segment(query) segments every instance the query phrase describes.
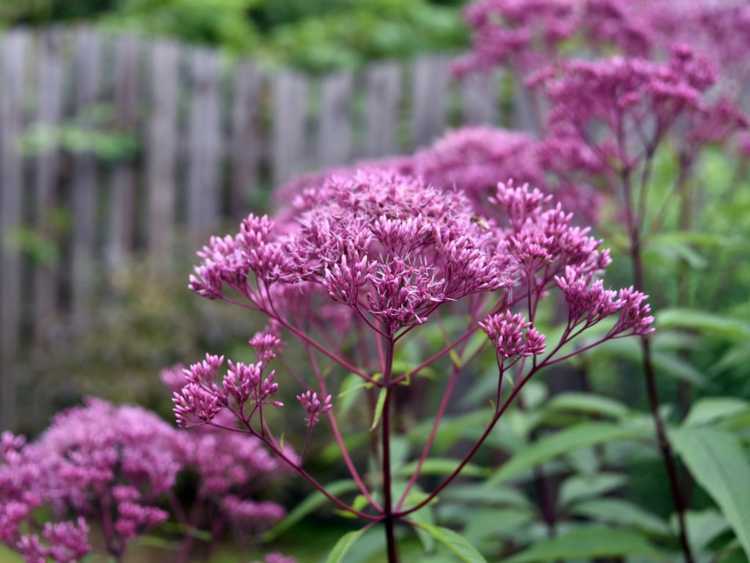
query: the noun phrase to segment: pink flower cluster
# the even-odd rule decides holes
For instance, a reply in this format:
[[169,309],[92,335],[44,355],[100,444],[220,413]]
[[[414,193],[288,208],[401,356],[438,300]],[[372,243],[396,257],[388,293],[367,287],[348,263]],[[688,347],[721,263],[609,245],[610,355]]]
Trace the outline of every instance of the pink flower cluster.
[[[13,519],[2,517],[2,539],[30,559],[36,561],[46,556],[61,561],[75,561],[88,551],[86,520],[101,523],[108,551],[113,554],[122,554],[128,541],[145,530],[164,521],[169,515],[155,504],[159,496],[172,487],[180,465],[180,445],[177,432],[154,415],[138,407],[116,407],[103,401],[89,400],[86,406],[73,408],[56,416],[50,428],[34,443],[6,451],[0,471],[0,480],[8,486],[0,486],[1,506],[12,507]],[[72,512],[81,516],[74,522],[45,524],[42,535],[46,545],[36,536],[25,536],[19,532],[22,523],[32,518],[31,510],[42,505],[49,506],[57,514]]]
[[643,59],[616,58],[594,61],[570,60],[536,78],[536,84],[544,84],[551,104],[549,124],[552,135],[582,144],[594,150],[603,162],[618,162],[625,166],[632,166],[632,162],[623,162],[622,144],[611,141],[624,137],[637,138],[644,147],[655,147],[678,118],[688,114],[699,115],[709,110],[704,101],[704,93],[715,81],[710,65],[686,49],[675,49],[669,64],[654,63]]
[[238,235],[212,239],[199,255],[203,260],[190,279],[190,287],[200,295],[213,299],[223,297],[226,289],[231,289],[272,318],[276,318],[274,296],[270,289],[272,285],[298,288],[304,284],[323,289],[333,302],[345,305],[360,317],[371,317],[381,330],[391,333],[424,322],[441,303],[458,300],[475,293],[496,290],[511,284],[512,268],[505,255],[498,251],[499,240],[495,231],[485,229],[476,223],[472,206],[462,193],[435,188],[416,178],[379,170],[327,177],[318,190],[308,190],[300,201],[292,224],[275,230],[272,220],[251,215],[243,223]]
[[[77,561],[92,549],[88,541],[89,523],[95,523],[101,528],[108,553],[121,557],[131,539],[165,521],[170,515],[160,504],[175,483],[178,472],[188,469],[199,476],[198,501],[214,504],[230,522],[242,526],[263,527],[283,517],[285,509],[276,503],[247,501],[249,495],[258,492],[261,483],[270,483],[279,473],[280,463],[255,437],[206,429],[179,432],[148,411],[134,406],[118,406],[90,398],[84,406],[72,408],[56,416],[51,426],[34,442],[27,444],[23,438],[4,433],[0,442],[0,540],[22,554],[29,562],[41,562],[50,559],[63,562]],[[56,519],[39,526],[35,523],[35,510],[43,506],[49,508]],[[177,388],[181,386],[175,370],[168,370],[164,378]],[[74,513],[77,518],[68,522],[56,520]],[[287,448],[287,456],[294,458],[294,452]],[[28,532],[38,528],[40,533]]]
[[492,217],[495,211],[489,200],[499,182],[514,181],[518,183],[528,183],[554,195],[566,210],[574,212],[579,218],[590,223],[597,223],[602,198],[590,184],[590,175],[601,172],[601,165],[595,153],[578,143],[565,142],[561,139],[540,141],[525,133],[486,126],[464,127],[448,132],[431,146],[413,156],[413,171],[431,184],[447,188],[456,188],[464,192],[478,211]]
[[[180,432],[184,447],[182,461],[185,470],[195,474],[199,480],[195,503],[204,505],[203,513],[220,512],[228,522],[238,526],[264,527],[282,518],[285,512],[281,505],[269,501],[256,502],[248,498],[282,475],[285,469],[280,459],[272,455],[264,445],[255,437],[210,426],[196,426]],[[176,395],[180,394],[189,383],[191,375],[220,363],[216,357],[208,356],[206,360],[187,370],[180,365],[162,370],[161,379]],[[256,334],[250,341],[259,355],[269,361],[280,345],[280,341],[273,331],[267,330]],[[236,419],[227,409],[212,418],[220,426],[232,428]],[[297,456],[290,448],[285,448],[286,455],[292,460]]]

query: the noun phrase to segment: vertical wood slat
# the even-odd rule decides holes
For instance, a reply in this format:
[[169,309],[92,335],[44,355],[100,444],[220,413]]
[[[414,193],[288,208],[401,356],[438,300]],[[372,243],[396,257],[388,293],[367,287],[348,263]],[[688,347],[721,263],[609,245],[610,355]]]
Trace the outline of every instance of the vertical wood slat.
[[512,124],[515,129],[538,133],[540,125],[537,121],[537,117],[534,112],[533,103],[531,98],[532,94],[523,82],[523,78],[514,75],[513,85],[514,89],[514,101],[512,113]]
[[29,38],[25,33],[15,32],[9,34],[0,40],[0,83],[2,87],[0,94],[0,183],[0,232],[2,236],[0,242],[0,418],[3,429],[12,426],[15,420],[16,406],[16,382],[14,362],[19,344],[19,333],[21,317],[21,261],[19,253],[13,242],[15,232],[21,226],[22,214],[22,196],[24,188],[23,173],[23,157],[18,142],[23,129],[23,115],[25,82],[25,64],[29,46]]
[[461,115],[463,124],[467,125],[490,124],[496,124],[499,120],[499,109],[498,105],[499,89],[499,76],[495,73],[472,73],[462,78],[460,84],[462,107]]
[[156,43],[151,49],[148,58],[149,62],[150,108],[148,122],[146,149],[145,178],[147,219],[145,223],[146,235],[149,252],[160,263],[164,263],[174,243],[177,180],[176,176],[178,131],[177,117],[178,97],[178,79],[179,49],[174,43]]
[[369,157],[376,157],[393,154],[399,152],[398,128],[399,124],[399,107],[401,95],[401,69],[396,63],[380,63],[367,70],[366,79],[365,155]]
[[212,52],[197,48],[191,55],[190,68],[192,94],[187,152],[188,164],[187,193],[187,221],[192,240],[200,242],[217,226],[220,207],[220,164],[222,152],[220,106],[220,66],[218,57]]
[[[97,202],[97,163],[95,155],[88,153],[79,153],[74,156],[73,165],[71,204],[72,218],[71,279],[71,319],[74,329],[82,329],[89,315],[94,289],[95,271],[94,266]],[[88,29],[78,33],[75,39],[74,66],[74,106],[77,122],[84,128],[93,127],[89,113],[97,102],[100,90],[101,56],[99,35]]]
[[346,163],[351,159],[353,134],[352,129],[352,90],[353,78],[352,74],[347,72],[332,75],[324,79],[321,85],[321,101],[317,144],[318,152],[316,166],[325,167]]
[[449,90],[451,79],[449,61],[444,57],[421,57],[414,62],[413,71],[411,121],[412,139],[412,147],[421,147],[431,142],[446,128],[447,106],[450,96]]
[[[56,33],[43,34],[38,43],[36,77],[38,107],[34,127],[53,128],[59,125],[62,118],[64,94],[64,60],[62,55],[63,35]],[[60,155],[56,147],[37,155],[34,163],[35,171],[34,222],[36,230],[43,236],[54,237],[55,233],[50,231],[50,214],[58,204],[57,197],[57,185],[60,162]],[[33,318],[34,336],[37,341],[43,340],[56,319],[56,304],[57,264],[35,263],[34,268],[34,285]]]
[[292,72],[282,71],[275,78],[272,86],[273,92],[272,104],[273,126],[272,151],[273,175],[274,183],[278,186],[305,170],[307,157],[306,128],[308,93],[308,85],[306,80],[301,76]]
[[[133,244],[135,223],[135,190],[136,172],[132,160],[129,156],[126,160],[117,163],[112,173],[107,242],[107,259],[110,270],[121,267]],[[119,133],[129,135],[135,135],[137,131],[138,112],[139,46],[135,38],[126,36],[116,41],[114,48],[114,101],[116,126]]]
[[263,77],[253,64],[246,63],[239,65],[235,72],[231,125],[231,166],[232,170],[230,204],[233,218],[246,215],[248,211],[250,189],[254,188],[258,179],[258,169],[261,153],[261,135],[259,130],[260,112],[260,100]]

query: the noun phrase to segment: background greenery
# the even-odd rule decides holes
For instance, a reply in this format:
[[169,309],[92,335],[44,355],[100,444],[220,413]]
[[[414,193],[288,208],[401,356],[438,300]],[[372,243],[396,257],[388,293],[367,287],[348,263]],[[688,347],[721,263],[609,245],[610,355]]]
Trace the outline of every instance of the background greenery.
[[125,29],[152,36],[172,37],[187,42],[219,47],[233,54],[254,54],[271,63],[292,65],[313,72],[354,67],[373,59],[407,57],[419,52],[457,50],[468,44],[468,34],[458,13],[464,0],[75,0],[26,0],[3,2],[0,6],[0,25],[20,25],[41,26],[55,24],[93,23],[108,28]]

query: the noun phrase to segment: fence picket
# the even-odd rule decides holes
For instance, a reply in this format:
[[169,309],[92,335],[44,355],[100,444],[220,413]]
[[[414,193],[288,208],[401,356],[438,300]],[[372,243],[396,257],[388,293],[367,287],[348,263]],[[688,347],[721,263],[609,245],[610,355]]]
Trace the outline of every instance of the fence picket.
[[305,170],[308,163],[306,132],[307,109],[309,88],[305,78],[295,73],[283,71],[274,78],[272,99],[273,107],[273,129],[272,150],[273,176],[275,185],[280,185]]
[[318,150],[318,165],[325,167],[346,163],[351,159],[353,134],[352,129],[352,117],[351,112],[353,76],[348,72],[333,75],[324,79],[321,86],[321,94],[320,113],[317,144]]
[[462,104],[462,122],[468,125],[489,124],[496,123],[499,118],[498,96],[499,92],[499,78],[497,73],[472,73],[462,78],[460,84]]
[[20,33],[11,33],[1,40],[0,82],[3,86],[0,97],[0,217],[0,291],[0,420],[3,428],[10,426],[15,419],[16,395],[16,367],[14,363],[18,352],[21,317],[21,297],[22,281],[21,260],[16,238],[18,229],[22,226],[22,196],[24,188],[23,169],[23,156],[18,143],[23,130],[23,114],[26,79],[25,64],[29,46],[28,36]]
[[145,226],[147,244],[150,253],[156,263],[165,264],[169,263],[168,255],[174,243],[176,195],[177,189],[176,171],[177,167],[178,113],[178,74],[179,52],[177,45],[170,43],[156,43],[150,50],[149,88],[150,94],[150,108],[148,120],[146,147],[145,174],[147,220]]
[[[135,208],[136,172],[132,158],[128,156],[125,160],[118,162],[113,170],[109,211],[107,251],[108,264],[111,270],[121,267],[133,245],[135,224]],[[123,37],[115,43],[114,76],[114,97],[116,126],[118,133],[132,136],[136,135],[138,118],[139,54],[139,46],[134,37]]]
[[195,49],[191,55],[190,68],[192,93],[187,152],[187,224],[192,240],[198,242],[205,238],[218,223],[220,206],[220,167],[222,153],[220,107],[220,66],[218,56],[214,53],[201,49]]
[[245,215],[249,207],[251,190],[256,186],[258,179],[258,170],[261,154],[260,108],[263,77],[253,64],[245,63],[238,66],[235,73],[231,126],[231,158],[232,172],[230,202],[230,213],[235,218]]
[[399,65],[394,63],[379,63],[368,70],[366,76],[366,118],[365,155],[369,157],[376,157],[398,153],[400,146],[398,135],[401,94],[401,69]]
[[[412,133],[412,147],[421,147],[431,142],[440,133],[445,129],[451,79],[449,60],[444,57],[425,57],[417,59],[414,63],[413,68],[411,121]],[[436,95],[439,91],[443,95]]]
[[[43,35],[38,43],[35,75],[37,90],[37,112],[35,118],[34,127],[52,130],[61,124],[64,102],[64,74],[63,39],[62,34],[51,32]],[[34,226],[37,233],[59,250],[57,235],[52,227],[52,215],[59,204],[57,191],[60,162],[60,154],[57,147],[51,147],[36,156],[34,164],[35,169]],[[33,325],[35,340],[40,341],[44,340],[50,327],[55,325],[56,317],[56,291],[59,255],[47,263],[39,262],[34,263],[33,295]]]
[[[71,195],[72,238],[71,245],[71,322],[74,329],[79,330],[84,327],[90,312],[91,301],[94,292],[96,272],[94,266],[98,180],[97,173],[97,159],[90,150],[74,154]],[[79,126],[85,130],[93,130],[95,125],[92,113],[99,101],[101,64],[100,37],[92,31],[85,30],[78,33],[75,41],[74,64],[74,104],[75,118]]]

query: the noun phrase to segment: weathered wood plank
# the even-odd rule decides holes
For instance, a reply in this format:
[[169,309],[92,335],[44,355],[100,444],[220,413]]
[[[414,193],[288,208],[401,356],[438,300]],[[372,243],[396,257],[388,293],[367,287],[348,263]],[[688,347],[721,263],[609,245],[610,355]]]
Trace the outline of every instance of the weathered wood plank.
[[26,82],[25,68],[29,47],[29,36],[21,32],[12,32],[0,40],[0,83],[2,87],[0,94],[0,187],[0,262],[0,425],[4,429],[13,425],[16,413],[16,392],[15,361],[20,341],[21,302],[22,276],[20,255],[13,239],[22,222],[22,196],[24,188],[23,167],[23,156],[18,143],[23,130],[24,99]]
[[538,122],[539,117],[534,107],[533,94],[523,82],[523,78],[515,76],[513,81],[514,91],[512,121],[513,128],[535,133],[539,132],[541,124]]
[[491,124],[497,124],[499,120],[499,107],[498,103],[499,93],[499,76],[494,73],[471,73],[461,79],[460,85],[462,106],[462,122],[466,125]]
[[326,167],[345,163],[351,160],[353,135],[352,124],[352,93],[353,77],[351,73],[345,72],[326,77],[321,83],[320,110],[317,141],[318,155],[317,166]]
[[187,193],[187,221],[192,240],[199,243],[218,225],[221,191],[220,180],[222,148],[220,108],[220,62],[216,54],[202,49],[197,49],[192,52],[190,62],[190,72],[192,93],[187,153],[188,162]]
[[[128,158],[116,164],[112,173],[107,242],[107,261],[109,269],[113,271],[122,266],[133,246],[135,225],[135,210],[136,170],[132,159]],[[120,134],[135,136],[137,132],[139,107],[139,45],[134,37],[125,36],[116,41],[114,47],[114,96],[115,118],[117,130]]]
[[[52,129],[60,125],[64,104],[64,59],[62,55],[63,35],[51,32],[42,35],[38,43],[35,74],[37,107],[34,126],[39,128]],[[56,234],[50,227],[50,216],[59,204],[57,191],[60,163],[60,152],[55,146],[37,155],[34,162],[35,177],[34,216],[34,226],[37,232],[55,245]],[[37,341],[42,341],[56,321],[57,306],[56,299],[58,263],[34,263],[33,290],[34,297],[32,313],[34,334]]]
[[276,75],[273,82],[272,112],[273,118],[272,153],[273,178],[276,185],[282,184],[306,169],[307,157],[306,127],[308,99],[308,85],[305,78],[295,73],[283,71]]
[[145,223],[146,237],[149,252],[160,264],[166,264],[174,243],[177,182],[178,122],[177,123],[179,49],[174,43],[157,43],[150,49],[149,64],[150,109],[148,121],[145,164],[146,168],[145,181],[147,219]]
[[365,155],[371,157],[376,157],[393,154],[399,152],[398,132],[401,94],[401,68],[395,63],[381,63],[371,67],[366,74]]
[[231,129],[231,161],[232,173],[230,203],[232,216],[236,218],[246,215],[249,207],[251,190],[257,188],[259,162],[261,155],[261,145],[263,141],[260,129],[260,106],[263,77],[253,64],[247,63],[239,65],[234,72],[235,77],[232,106]]
[[[72,198],[71,287],[71,318],[74,329],[79,330],[84,328],[88,319],[95,286],[95,266],[97,195],[98,177],[96,156],[90,152],[80,152],[73,157]],[[84,129],[93,127],[90,114],[95,105],[99,102],[101,66],[101,44],[99,35],[89,29],[78,33],[75,39],[74,66],[74,109],[78,123]]]
[[450,96],[449,88],[451,81],[450,64],[448,58],[437,56],[419,57],[413,64],[412,98],[411,117],[412,147],[420,147],[428,144],[444,131],[446,124],[448,103]]

